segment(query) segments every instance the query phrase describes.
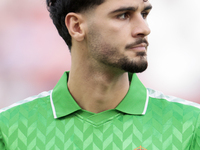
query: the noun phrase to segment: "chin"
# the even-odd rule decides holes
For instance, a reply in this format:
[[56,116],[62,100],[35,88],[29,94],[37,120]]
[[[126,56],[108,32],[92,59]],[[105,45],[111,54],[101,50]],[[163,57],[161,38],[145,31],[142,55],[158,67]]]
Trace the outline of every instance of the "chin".
[[136,61],[132,61],[124,63],[121,67],[121,69],[127,72],[136,73],[140,73],[146,70],[148,66],[148,62],[147,61],[143,59],[144,60]]

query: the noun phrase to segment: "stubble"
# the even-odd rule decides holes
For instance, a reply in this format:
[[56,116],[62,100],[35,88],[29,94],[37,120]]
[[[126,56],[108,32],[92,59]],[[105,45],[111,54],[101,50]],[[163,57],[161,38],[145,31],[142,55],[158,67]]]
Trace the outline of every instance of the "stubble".
[[[102,37],[100,33],[90,28],[87,39],[88,49],[90,53],[91,57],[92,57],[98,62],[111,68],[112,69],[118,69],[125,72],[138,73],[145,71],[148,66],[148,63],[146,57],[146,52],[135,52],[134,51],[135,55],[134,57],[129,57],[124,55],[124,53],[120,53],[120,49],[116,46],[113,46],[113,44],[111,44],[115,42],[110,43],[104,39]],[[135,44],[139,43],[145,40],[137,40],[137,42]],[[128,45],[124,48],[124,52],[128,49]]]

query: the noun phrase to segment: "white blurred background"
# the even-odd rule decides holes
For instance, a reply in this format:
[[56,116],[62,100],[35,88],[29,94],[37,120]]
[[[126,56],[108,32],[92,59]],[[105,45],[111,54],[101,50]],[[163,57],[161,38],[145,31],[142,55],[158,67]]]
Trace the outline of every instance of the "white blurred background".
[[[0,0],[0,108],[2,108],[30,96],[38,94],[43,91],[51,90],[55,85],[65,70],[70,70],[70,54],[67,47],[62,39],[58,34],[56,29],[53,24],[46,9],[45,0]],[[199,45],[200,23],[199,0],[150,0],[153,6],[153,9],[149,16],[148,21],[152,32],[149,37],[150,45],[148,49],[149,68],[143,73],[138,75],[146,87],[161,91],[167,95],[171,95],[199,103],[200,103],[200,75],[200,50]]]

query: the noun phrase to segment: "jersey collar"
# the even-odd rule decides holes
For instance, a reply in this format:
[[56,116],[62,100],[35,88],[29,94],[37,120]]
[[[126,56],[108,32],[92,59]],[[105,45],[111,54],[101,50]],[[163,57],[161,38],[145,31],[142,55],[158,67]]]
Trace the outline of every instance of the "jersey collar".
[[129,79],[131,82],[128,93],[126,95],[119,105],[115,108],[117,110],[128,114],[143,115],[146,113],[148,102],[149,98],[147,89],[146,88],[141,82],[138,78],[136,74],[133,74],[129,73]]
[[[131,82],[128,93],[127,93],[125,97],[121,102],[115,109],[121,112],[134,115],[144,115],[146,111],[148,103],[148,95],[147,90],[142,83],[141,83],[136,74],[129,74],[129,79]],[[54,116],[54,118],[58,118],[66,116],[75,112],[79,110],[81,110],[81,108],[76,102],[73,98],[68,89],[67,84],[69,72],[65,72],[56,85],[52,91],[50,98],[51,100],[51,104]]]
[[60,79],[54,88],[51,94],[51,104],[54,116],[54,118],[59,118],[70,114],[79,110],[81,110],[80,106],[78,105],[71,95],[68,89],[67,84],[69,72],[65,72]]

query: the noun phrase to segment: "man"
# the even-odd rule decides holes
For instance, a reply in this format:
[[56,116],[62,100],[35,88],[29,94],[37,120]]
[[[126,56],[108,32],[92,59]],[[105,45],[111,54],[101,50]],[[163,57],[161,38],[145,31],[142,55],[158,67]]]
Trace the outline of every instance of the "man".
[[42,93],[37,96],[31,97],[12,106],[1,110],[0,117],[0,149],[7,149],[11,150],[18,149],[23,150],[28,149],[48,149],[71,150],[75,149],[82,150],[129,150],[138,149],[159,150],[163,149],[168,150],[200,150],[200,105],[182,100],[177,98],[166,96],[158,92],[144,87],[137,77],[135,73],[143,72],[147,67],[147,52],[148,42],[147,37],[150,32],[146,19],[152,7],[149,1],[143,0],[48,0],[47,2],[51,17],[60,34],[67,44],[71,52],[72,63],[70,72],[65,72],[57,84],[52,91]]

